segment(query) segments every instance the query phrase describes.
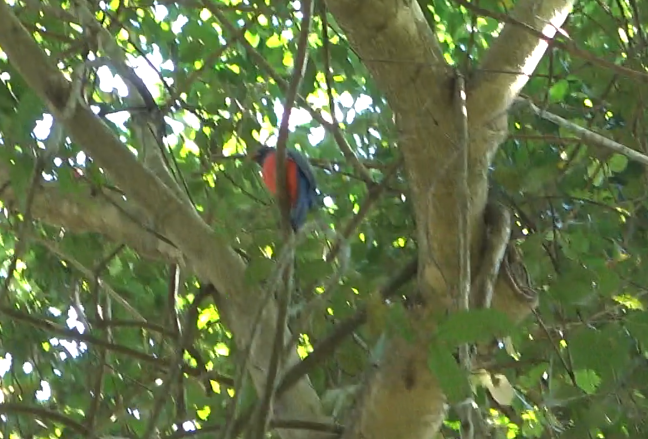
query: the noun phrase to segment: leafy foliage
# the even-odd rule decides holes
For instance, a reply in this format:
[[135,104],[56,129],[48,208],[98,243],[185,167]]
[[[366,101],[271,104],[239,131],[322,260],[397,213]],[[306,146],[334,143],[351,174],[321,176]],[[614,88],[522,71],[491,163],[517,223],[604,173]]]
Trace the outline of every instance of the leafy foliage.
[[[67,142],[45,166],[42,185],[32,184],[37,152],[44,148],[52,119],[45,107],[0,51],[0,196],[4,206],[0,236],[4,283],[0,307],[3,437],[143,436],[154,413],[162,437],[185,438],[193,428],[212,433],[227,424],[235,397],[237,418],[257,399],[251,384],[237,387],[243,351],[222,322],[217,297],[192,277],[183,278],[182,295],[174,300],[169,262],[140,254],[130,242],[92,229],[78,211],[67,210],[78,226],[54,215],[59,198],[48,195],[51,190],[88,208],[93,199],[119,204],[120,194],[100,168],[74,142]],[[497,153],[491,177],[494,191],[517,212],[515,238],[541,299],[537,316],[516,329],[494,312],[455,314],[438,329],[438,342],[427,355],[451,401],[465,397],[468,382],[453,360],[451,347],[482,338],[507,336],[513,348],[497,350],[492,368],[512,382],[518,395],[511,406],[500,406],[485,392],[478,393],[501,437],[645,437],[648,322],[644,309],[648,275],[642,264],[648,257],[648,209],[645,168],[621,155],[585,143],[572,133],[527,111],[511,116],[510,135]],[[246,257],[249,285],[264,284],[273,269],[272,260],[282,246],[278,211],[246,155],[261,144],[274,144],[296,51],[301,19],[291,2],[160,2],[115,0],[99,4],[94,17],[117,43],[162,108],[169,109],[166,143],[174,172],[180,176],[201,217]],[[374,293],[416,253],[416,238],[405,171],[388,172],[398,160],[398,138],[387,103],[331,16],[326,24],[316,15],[309,39],[309,58],[291,123],[289,146],[304,151],[312,161],[327,205],[314,216],[342,232],[358,214],[361,220],[346,237],[351,261],[340,282],[324,294],[326,302],[299,327],[298,351],[303,358],[344,320],[365,311],[369,320],[309,374],[318,394],[357,384],[383,329],[410,338],[398,299],[417,296],[411,285],[398,291],[387,306]],[[552,46],[523,92],[534,103],[572,122],[640,151],[646,151],[644,85],[595,60],[639,71],[645,71],[648,9],[634,0],[602,3],[581,0],[564,29],[589,58]],[[68,77],[85,60],[105,56],[79,24],[70,2],[24,2],[12,6],[22,23]],[[418,2],[434,28],[449,63],[462,66],[467,56],[477,62],[499,32],[498,19],[478,16],[452,1]],[[126,145],[138,148],[126,125],[128,117],[124,79],[108,66],[101,66],[84,89],[85,97]],[[323,234],[314,233],[297,249],[297,289],[292,306],[291,327],[300,323],[300,311],[318,295],[337,267],[322,261]],[[341,151],[330,123],[329,84],[343,135],[381,189],[375,196]],[[182,353],[182,373],[169,392],[166,386],[185,330],[193,337]],[[478,7],[507,14],[513,1],[481,1]],[[447,437],[457,436],[454,414],[446,422]],[[133,223],[146,235],[151,226],[134,218]],[[177,324],[191,317],[181,334]]]

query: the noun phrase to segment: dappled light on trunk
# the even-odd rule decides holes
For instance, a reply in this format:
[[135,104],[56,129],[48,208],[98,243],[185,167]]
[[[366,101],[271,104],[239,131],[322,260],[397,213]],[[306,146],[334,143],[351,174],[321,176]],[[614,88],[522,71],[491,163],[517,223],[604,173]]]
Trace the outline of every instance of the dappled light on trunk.
[[0,405],[7,437],[185,438],[380,439],[570,437],[646,437],[645,346],[648,336],[644,301],[648,282],[645,177],[648,162],[645,113],[646,15],[637,0],[606,5],[568,0],[467,1],[329,0],[270,4],[219,0],[111,2],[0,0],[0,247],[5,253],[0,294],[0,373],[4,390]]

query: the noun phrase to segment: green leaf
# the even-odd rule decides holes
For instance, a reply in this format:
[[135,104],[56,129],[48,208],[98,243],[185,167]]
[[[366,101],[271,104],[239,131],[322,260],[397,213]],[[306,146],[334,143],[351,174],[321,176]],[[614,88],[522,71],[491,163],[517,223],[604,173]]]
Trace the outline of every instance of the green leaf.
[[261,282],[267,280],[270,275],[276,266],[276,265],[272,260],[262,257],[258,257],[254,258],[248,266],[245,272],[245,280],[248,285],[257,285]]
[[576,263],[563,263],[562,272],[556,283],[552,286],[550,290],[553,296],[561,302],[569,304],[581,303],[585,299],[590,297],[593,293],[593,288],[592,284],[593,278],[593,274],[587,269]]
[[639,342],[643,344],[643,349],[648,348],[648,313],[644,311],[634,311],[629,313],[629,317],[627,318],[625,323],[632,336],[636,338]]
[[404,306],[399,302],[388,308],[387,317],[387,327],[390,333],[399,335],[410,342],[414,340],[414,333],[412,329],[412,322]]
[[496,31],[499,26],[498,20],[493,19],[489,17],[479,17],[477,20],[477,25],[480,31],[483,32],[490,33]]
[[466,372],[461,369],[454,357],[452,351],[446,346],[435,342],[429,347],[428,358],[428,367],[436,377],[440,385],[450,404],[457,403],[466,399],[471,393],[470,386]]
[[591,369],[604,379],[610,377],[629,360],[629,346],[627,338],[624,340],[622,335],[614,328],[610,328],[605,330],[599,331],[587,329],[580,329],[567,339],[567,345],[575,368]]
[[599,293],[606,296],[609,296],[620,293],[621,285],[622,281],[618,274],[614,271],[610,269],[605,269],[597,272],[598,278],[597,282],[598,288]]
[[579,388],[586,392],[588,394],[594,394],[601,382],[600,378],[594,371],[587,369],[583,369],[574,371],[575,378]]
[[500,311],[493,309],[482,309],[478,310],[471,310],[467,312],[463,311],[451,314],[440,324],[437,330],[437,336],[439,340],[450,346],[458,346],[465,343],[473,343],[481,341],[487,341],[493,338],[506,335],[510,330],[513,324],[506,314]]
[[619,154],[615,154],[608,160],[608,165],[612,171],[618,173],[623,172],[627,168],[628,162],[628,158],[624,155]]
[[13,119],[11,134],[18,140],[24,142],[28,142],[32,140],[32,134],[36,120],[42,117],[44,108],[41,100],[35,92],[30,90],[22,94],[22,95],[17,106],[17,112]]
[[563,79],[556,82],[549,90],[549,96],[551,102],[563,102],[570,88],[568,80]]
[[325,277],[331,275],[333,268],[332,264],[321,259],[309,259],[305,261],[298,261],[296,267],[296,271],[298,271],[300,283],[305,284],[309,284],[313,282],[316,282]]

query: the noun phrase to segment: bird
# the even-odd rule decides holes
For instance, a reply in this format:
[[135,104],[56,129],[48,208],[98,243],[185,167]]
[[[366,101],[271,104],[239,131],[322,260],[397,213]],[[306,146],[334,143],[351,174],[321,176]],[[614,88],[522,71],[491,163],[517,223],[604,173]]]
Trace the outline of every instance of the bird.
[[[316,206],[318,200],[317,185],[314,173],[306,157],[294,149],[286,149],[286,167],[289,199],[290,205],[290,220],[293,231],[297,232],[304,224],[308,212]],[[264,146],[253,153],[252,158],[261,166],[264,183],[271,194],[276,195],[276,148]]]

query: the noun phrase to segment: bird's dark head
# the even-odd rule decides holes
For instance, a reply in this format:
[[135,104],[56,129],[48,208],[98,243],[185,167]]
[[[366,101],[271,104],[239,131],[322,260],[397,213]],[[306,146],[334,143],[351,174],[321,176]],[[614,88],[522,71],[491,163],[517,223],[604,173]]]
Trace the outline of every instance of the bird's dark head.
[[275,151],[275,148],[266,146],[263,146],[257,150],[252,154],[251,158],[255,161],[260,165],[264,165],[263,164],[265,160],[268,155],[269,154]]

